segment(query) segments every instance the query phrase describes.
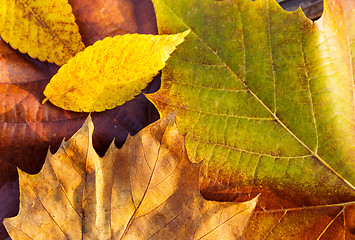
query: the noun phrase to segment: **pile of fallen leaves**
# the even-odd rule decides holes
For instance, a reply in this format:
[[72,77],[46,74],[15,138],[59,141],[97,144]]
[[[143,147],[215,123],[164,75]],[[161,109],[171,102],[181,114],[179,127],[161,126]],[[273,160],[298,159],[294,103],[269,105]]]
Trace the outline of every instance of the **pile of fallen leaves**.
[[[12,239],[286,239],[351,239],[355,237],[355,101],[354,92],[355,60],[355,2],[351,0],[325,0],[323,17],[313,23],[301,11],[286,12],[273,0],[239,0],[223,1],[201,0],[153,0],[153,4],[148,1],[99,0],[85,1],[6,0],[0,7],[0,76],[2,97],[0,121],[0,217]],[[158,92],[160,76],[153,79],[162,68],[161,86]],[[6,230],[0,230],[0,238],[7,238]],[[149,100],[158,108],[161,119],[153,124],[159,114]],[[17,186],[19,178],[19,201]]]

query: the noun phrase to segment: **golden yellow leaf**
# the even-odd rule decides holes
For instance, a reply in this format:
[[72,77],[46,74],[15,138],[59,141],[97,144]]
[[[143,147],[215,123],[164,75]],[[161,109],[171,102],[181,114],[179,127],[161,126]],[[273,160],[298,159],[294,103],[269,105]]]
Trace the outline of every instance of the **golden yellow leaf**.
[[182,33],[169,35],[151,35],[129,34],[121,36],[109,37],[97,42],[78,54],[65,65],[61,67],[58,72],[51,80],[43,93],[47,97],[44,102],[48,99],[53,104],[66,110],[90,112],[111,109],[132,99],[141,92],[157,73],[165,66],[165,62],[178,45],[183,41],[185,37],[190,31],[188,30]]
[[67,0],[2,0],[0,6],[0,33],[3,40],[11,45],[14,49],[18,49],[21,53],[27,53],[33,58],[37,58],[42,61],[46,61],[60,65],[64,64],[78,52],[84,49],[84,45],[81,40],[78,27],[75,22],[75,18],[72,13],[72,9]]
[[36,175],[29,175],[19,170],[20,186],[20,211],[17,217],[4,220],[5,225],[12,239],[137,239],[236,239],[242,236],[257,202],[256,198],[245,203],[207,201],[200,195],[199,184],[199,165],[189,162],[186,152],[184,137],[177,130],[174,114],[169,116],[150,125],[133,137],[129,137],[121,150],[112,145],[104,157],[100,158],[93,149],[92,142],[93,124],[89,118],[78,132],[67,142],[63,142],[58,152],[53,155],[49,152],[45,163],[40,173]]

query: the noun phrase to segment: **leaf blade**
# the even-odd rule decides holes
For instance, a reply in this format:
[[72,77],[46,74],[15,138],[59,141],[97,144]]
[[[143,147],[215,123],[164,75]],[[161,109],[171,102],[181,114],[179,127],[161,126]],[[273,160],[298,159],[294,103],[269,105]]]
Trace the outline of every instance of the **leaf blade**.
[[2,39],[7,42],[15,49],[19,49],[20,52],[27,53],[33,58],[37,58],[42,61],[54,62],[58,65],[62,65],[75,55],[78,52],[84,49],[84,45],[81,40],[78,27],[75,22],[71,7],[66,0],[49,1],[43,1],[39,0],[33,1],[18,1],[8,0],[1,5],[0,12],[0,31]]
[[[204,180],[201,186],[213,195],[213,188],[221,193],[229,193],[242,199],[247,195],[255,196],[260,190],[268,192],[270,188],[278,194],[288,195],[291,202],[300,194],[308,198],[303,205],[347,201],[354,199],[354,121],[354,101],[353,83],[348,62],[338,69],[340,74],[331,71],[337,66],[337,60],[349,56],[347,46],[336,43],[333,50],[343,47],[342,52],[347,56],[333,57],[327,50],[327,44],[332,42],[334,34],[326,35],[319,25],[313,25],[300,10],[293,13],[285,12],[273,1],[193,1],[176,4],[172,1],[153,0],[156,9],[159,32],[164,33],[179,31],[185,28],[192,28],[193,32],[172,57],[164,70],[161,91],[148,96],[157,107],[162,116],[178,108],[177,123],[180,131],[187,134],[186,144],[189,157],[194,161],[205,160],[202,164],[202,175]],[[331,21],[324,19],[326,27],[336,29],[337,25]],[[341,192],[330,196],[329,192],[335,191],[341,185]],[[188,11],[181,6],[186,6],[190,9],[203,9],[199,11]],[[322,181],[315,173],[323,172]],[[344,25],[339,25],[339,32],[344,32]],[[330,186],[324,184],[327,178]]]
[[122,149],[118,149],[112,144],[105,156],[101,158],[97,155],[92,146],[93,125],[89,117],[81,129],[69,140],[63,142],[58,152],[53,155],[49,152],[43,168],[39,174],[31,175],[19,171],[20,181],[21,202],[19,215],[10,219],[6,219],[4,223],[12,238],[27,236],[32,239],[66,239],[71,238],[80,239],[84,237],[88,239],[169,239],[169,237],[177,237],[193,239],[221,237],[225,239],[234,239],[243,235],[258,198],[244,203],[224,203],[208,201],[202,198],[199,191],[198,176],[199,165],[189,163],[184,146],[184,136],[178,133],[173,115],[149,126],[133,137],[129,137]]
[[111,109],[128,101],[140,93],[158,72],[161,69],[165,66],[165,62],[169,57],[170,53],[174,51],[176,46],[180,44],[189,31],[185,31],[184,33],[162,36],[131,34],[109,38],[97,42],[68,62],[68,64],[62,67],[47,86],[44,93],[49,101],[58,106],[66,110],[91,112]]

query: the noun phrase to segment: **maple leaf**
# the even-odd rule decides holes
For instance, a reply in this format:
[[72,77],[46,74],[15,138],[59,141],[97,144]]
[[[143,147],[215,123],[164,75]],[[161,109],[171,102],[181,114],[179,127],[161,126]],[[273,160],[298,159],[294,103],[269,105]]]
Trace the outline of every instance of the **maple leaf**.
[[[354,237],[354,201],[355,197],[354,172],[355,141],[354,136],[354,85],[351,57],[353,22],[345,21],[341,1],[325,1],[325,9],[322,18],[314,23],[306,18],[301,10],[290,13],[283,11],[275,1],[263,0],[252,2],[248,0],[224,1],[186,1],[154,0],[160,34],[169,34],[189,28],[193,31],[169,60],[162,76],[162,86],[158,93],[149,96],[163,117],[173,110],[178,110],[177,125],[181,133],[186,133],[186,144],[188,155],[193,162],[203,161],[201,173],[201,189],[205,198],[219,200],[247,199],[261,192],[260,201],[246,233],[247,239],[345,239]],[[353,19],[354,9],[346,9],[345,14],[346,19]]]
[[58,72],[51,80],[44,90],[44,94],[47,98],[43,102],[48,100],[55,105],[64,109],[80,112],[82,111],[86,112],[101,111],[119,106],[132,99],[141,92],[158,72],[165,66],[165,62],[178,45],[182,42],[189,31],[172,35],[150,35],[128,34],[105,39],[97,42],[72,58],[69,62],[60,68]]
[[[64,137],[69,138],[81,127],[88,114],[68,112],[58,108],[49,103],[42,105],[43,91],[50,79],[58,69],[57,65],[40,62],[14,50],[1,40],[0,45],[0,137],[0,187],[7,183],[18,180],[16,166],[29,173],[36,173],[41,169],[50,145],[51,151],[56,151]],[[154,12],[152,4],[145,0],[141,0],[139,4],[135,5],[128,1],[106,0],[96,0],[90,1],[70,0],[81,34],[83,31],[83,42],[88,45],[97,40],[120,33],[140,32],[145,33],[156,33],[153,26],[156,26],[155,19],[147,13]],[[93,142],[95,150],[102,156],[114,138],[117,146],[122,146],[128,133],[135,134],[141,129],[158,118],[155,107],[141,94],[133,100],[121,106],[105,112],[92,114],[93,122],[97,125],[93,135]],[[15,210],[19,201],[12,201],[18,196],[9,196],[5,194],[0,194],[0,203],[11,205]],[[156,91],[160,83],[156,78],[144,91],[145,93]],[[0,232],[0,238],[5,234],[1,223]],[[111,8],[101,9],[109,4]],[[11,215],[0,215],[8,217],[13,216],[13,212]],[[114,12],[118,15],[108,15]],[[147,11],[144,15],[141,11]],[[132,27],[127,22],[131,23]]]
[[[181,1],[177,4],[171,0],[154,1],[159,31],[165,34],[191,27],[192,32],[169,60],[162,77],[162,86],[158,93],[149,96],[163,116],[178,108],[177,123],[180,131],[187,134],[186,145],[189,157],[195,162],[203,160],[202,189],[207,195],[229,194],[230,198],[246,199],[261,192],[270,192],[297,205],[327,204],[347,202],[355,199],[354,176],[355,137],[354,132],[354,95],[349,46],[347,41],[346,30],[340,5],[331,11],[326,7],[324,16],[315,23],[305,17],[301,10],[291,13],[285,12],[275,1],[263,0],[252,2],[248,0],[228,1]],[[265,194],[260,197],[266,201],[269,196]]]
[[66,0],[57,0],[53,1],[39,0],[4,0],[0,6],[0,32],[2,39],[13,47],[23,53],[28,53],[31,57],[36,58],[42,61],[54,62],[58,65],[63,65],[78,52],[84,49],[84,45],[81,40],[78,27],[75,22],[71,7]]
[[186,239],[235,239],[241,237],[256,204],[256,199],[243,203],[226,203],[207,201],[199,193],[199,165],[190,163],[187,157],[184,145],[184,136],[178,133],[173,114],[166,118],[150,125],[133,137],[129,137],[122,148],[118,149],[112,144],[105,156],[101,158],[97,155],[92,145],[93,124],[89,118],[78,132],[67,142],[63,142],[58,152],[53,155],[49,152],[42,170],[36,175],[29,175],[19,170],[21,199],[19,216],[3,221],[12,239],[159,239],[181,238]]

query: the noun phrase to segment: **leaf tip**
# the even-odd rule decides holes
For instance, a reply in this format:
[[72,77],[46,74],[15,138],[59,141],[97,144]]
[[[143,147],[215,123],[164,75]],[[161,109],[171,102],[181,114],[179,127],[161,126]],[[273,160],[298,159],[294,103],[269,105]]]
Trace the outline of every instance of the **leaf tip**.
[[88,128],[94,128],[94,125],[92,120],[91,113],[89,113],[87,118],[86,119],[84,124],[86,124],[90,127]]
[[176,46],[180,44],[185,41],[186,36],[191,32],[191,29],[189,29],[183,32],[178,33],[174,36],[178,36],[179,41]]
[[178,111],[176,110],[172,112],[166,117],[170,120],[168,121],[174,123],[176,122],[176,119]]
[[183,32],[182,31],[182,36],[185,38],[191,31],[191,29],[189,29],[187,30]]
[[43,99],[42,104],[44,104],[50,99],[46,97],[47,98]]

